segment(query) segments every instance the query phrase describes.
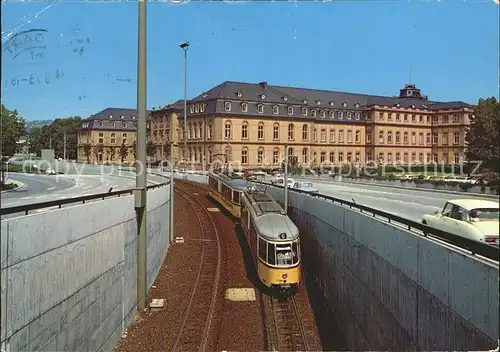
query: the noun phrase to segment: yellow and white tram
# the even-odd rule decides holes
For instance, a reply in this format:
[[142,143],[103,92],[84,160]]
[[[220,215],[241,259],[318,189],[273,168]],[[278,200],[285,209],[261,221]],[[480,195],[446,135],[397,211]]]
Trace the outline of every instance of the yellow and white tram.
[[208,176],[210,189],[209,194],[214,199],[235,217],[240,218],[241,209],[240,198],[242,193],[247,187],[247,181],[240,178],[233,178],[224,174],[210,173]]
[[299,232],[298,228],[285,213],[282,207],[272,198],[264,192],[247,190],[241,194],[241,224],[250,247],[260,281],[269,288],[287,294],[295,294],[301,279],[301,266]]

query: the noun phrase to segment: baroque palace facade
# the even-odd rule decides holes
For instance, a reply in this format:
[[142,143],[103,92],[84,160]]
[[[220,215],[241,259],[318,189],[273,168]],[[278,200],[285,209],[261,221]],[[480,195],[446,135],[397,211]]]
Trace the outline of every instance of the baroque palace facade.
[[[280,165],[284,157],[285,146],[289,146],[289,156],[301,164],[317,165],[322,164],[360,163],[375,161],[380,163],[419,164],[434,163],[455,164],[463,160],[466,146],[465,132],[474,108],[465,102],[435,102],[422,95],[419,89],[410,84],[401,89],[398,96],[390,97],[269,85],[265,82],[255,84],[227,81],[187,101],[187,158],[196,164],[230,161],[249,168],[254,167]],[[137,123],[137,109],[107,108],[83,121],[78,136],[78,162],[105,163],[133,162]],[[172,104],[152,109],[149,113],[148,126],[148,140],[156,146],[156,151],[149,159],[164,161],[170,159],[170,143],[173,143],[174,159],[184,159],[183,120],[184,101],[180,100]]]
[[[372,161],[382,163],[417,164],[434,163],[455,164],[463,160],[465,149],[465,132],[474,108],[465,102],[439,102],[428,100],[415,85],[407,84],[400,92],[398,96],[392,97],[276,86],[264,82],[253,84],[227,81],[187,101],[187,157],[195,163],[212,162],[216,160],[235,162],[247,167],[280,165],[284,157],[285,146],[289,146],[289,155],[302,164],[317,165],[322,164],[361,163]],[[173,141],[174,158],[183,158],[183,100],[176,103],[153,109],[150,115],[149,140],[157,146],[156,160],[165,160],[168,156],[166,145]]]

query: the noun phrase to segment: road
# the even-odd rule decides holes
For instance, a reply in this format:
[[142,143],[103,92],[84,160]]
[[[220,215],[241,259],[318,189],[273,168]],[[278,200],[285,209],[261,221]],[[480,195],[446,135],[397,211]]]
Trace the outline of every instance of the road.
[[[310,179],[304,179],[304,181],[313,182],[314,186],[321,193],[352,202],[353,198],[356,203],[381,210],[415,221],[421,221],[423,215],[427,213],[432,213],[443,208],[445,202],[452,199],[467,198],[481,198],[475,196],[444,193],[416,190],[384,187],[373,185],[366,185],[335,182],[316,182]],[[297,181],[301,178],[293,178]]]
[[[106,175],[43,175],[17,174],[11,173],[9,178],[26,184],[18,191],[4,192],[1,196],[2,200],[1,205],[2,208],[43,202],[60,199],[72,198],[81,196],[108,192],[111,187],[114,191],[135,188],[135,179],[132,175],[125,177]],[[166,181],[166,179],[158,176],[148,175],[148,184],[154,184],[161,183]]]

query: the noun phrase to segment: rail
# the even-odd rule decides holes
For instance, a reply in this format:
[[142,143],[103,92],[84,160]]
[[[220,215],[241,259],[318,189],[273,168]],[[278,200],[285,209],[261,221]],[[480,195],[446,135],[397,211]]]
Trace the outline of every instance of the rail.
[[[397,225],[405,225],[410,232],[426,237],[435,238],[449,243],[460,248],[470,251],[472,255],[479,255],[495,261],[499,261],[500,255],[500,251],[498,247],[478,242],[450,233],[433,228],[418,222],[413,221],[393,214],[349,201],[318,193],[313,193],[296,189],[288,188],[288,192],[302,193],[314,197],[330,201],[334,204],[337,203],[342,206],[347,206],[351,209],[357,210],[362,213],[368,214],[377,219],[384,219],[389,223]],[[277,188],[284,189],[282,186],[259,181],[253,181],[251,182]],[[415,230],[421,231],[421,233],[416,231]]]
[[[23,213],[28,216],[30,210],[31,211],[46,208],[56,207],[56,205],[59,209],[64,205],[79,203],[85,204],[86,201],[96,200],[98,199],[103,200],[107,198],[115,197],[119,197],[123,195],[128,195],[133,194],[134,189],[128,189],[126,190],[122,190],[103,193],[89,195],[65,199],[60,199],[51,201],[8,207],[0,209],[0,216],[19,213]],[[150,190],[165,186],[170,184],[170,182],[164,182],[164,183],[147,186],[147,190]]]

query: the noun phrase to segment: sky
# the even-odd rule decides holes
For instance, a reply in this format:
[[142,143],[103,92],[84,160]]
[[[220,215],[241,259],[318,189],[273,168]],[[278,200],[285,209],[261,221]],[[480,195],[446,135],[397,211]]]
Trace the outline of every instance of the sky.
[[[266,80],[269,84],[394,96],[407,82],[415,83],[431,100],[476,103],[478,99],[499,95],[499,6],[492,0],[438,1],[367,1],[354,0],[326,2],[272,2],[262,1],[231,3],[225,2],[147,3],[148,90],[147,94],[148,108],[170,103],[184,98],[184,55],[178,44],[191,41],[188,53],[188,97],[194,97],[225,81],[261,82]],[[50,119],[77,116],[87,117],[108,107],[123,108],[137,108],[137,2],[44,2],[2,2],[2,102],[10,109],[17,109],[27,120]]]

